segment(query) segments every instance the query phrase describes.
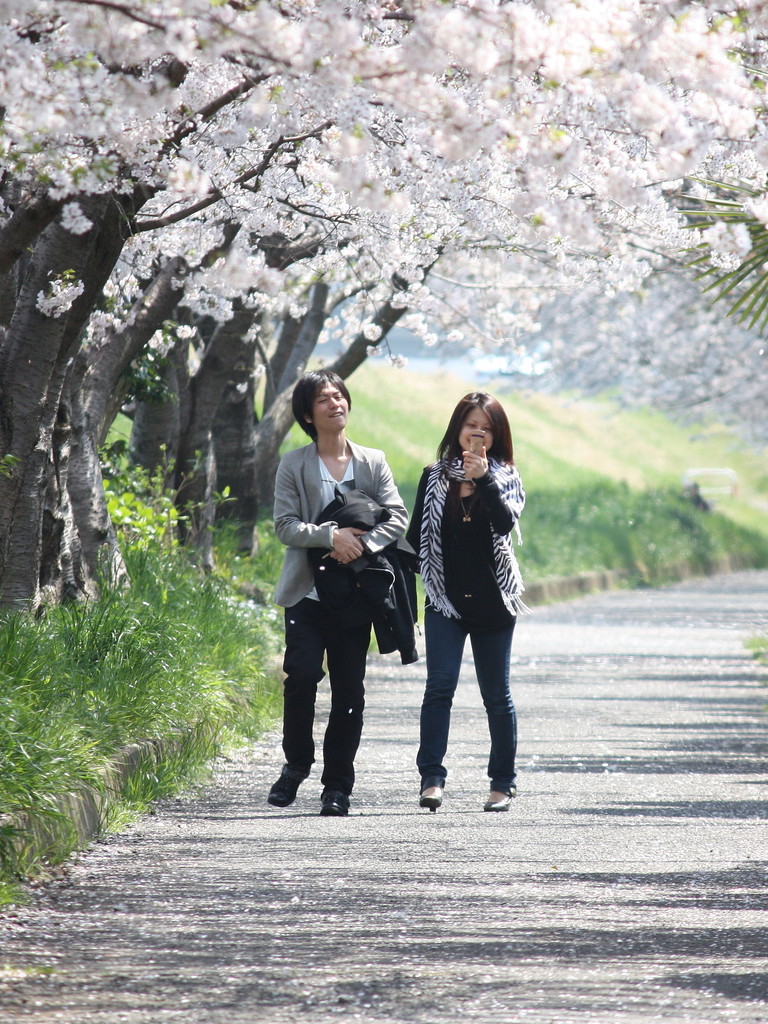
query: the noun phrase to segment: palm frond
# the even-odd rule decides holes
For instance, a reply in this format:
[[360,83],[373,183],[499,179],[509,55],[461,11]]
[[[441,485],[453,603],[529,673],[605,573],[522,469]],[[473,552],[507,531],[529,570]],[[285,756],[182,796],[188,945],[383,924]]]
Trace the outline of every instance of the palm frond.
[[768,226],[744,209],[744,200],[763,196],[763,192],[741,183],[732,183],[708,179],[693,179],[713,190],[714,195],[699,197],[689,193],[681,193],[679,198],[685,203],[680,212],[686,217],[688,228],[702,230],[723,223],[731,225],[743,224],[748,232],[751,245],[750,251],[735,269],[725,270],[713,262],[711,249],[705,241],[682,251],[688,254],[684,263],[695,272],[696,280],[708,282],[703,292],[711,293],[715,302],[732,299],[726,313],[752,329],[764,330],[768,322],[768,234]]

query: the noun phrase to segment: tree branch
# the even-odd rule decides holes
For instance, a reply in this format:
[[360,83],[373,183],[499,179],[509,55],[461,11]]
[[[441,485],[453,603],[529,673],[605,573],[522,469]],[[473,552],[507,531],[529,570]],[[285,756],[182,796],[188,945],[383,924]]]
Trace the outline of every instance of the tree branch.
[[[394,307],[390,298],[378,308],[372,322],[382,330],[378,340],[374,343],[361,332],[357,334],[348,348],[329,368],[345,380],[366,360],[370,348],[380,346],[387,336],[389,332],[408,311],[408,306]],[[391,281],[395,291],[406,291],[408,286],[406,281],[393,273]],[[440,252],[427,267],[423,268],[425,279],[439,258]]]
[[22,254],[56,217],[66,200],[62,199],[53,200],[47,193],[19,205],[0,230],[0,275],[7,274]]
[[[296,144],[311,137],[316,137],[332,125],[327,121],[315,129],[296,136],[282,136],[269,146],[257,166],[233,179],[227,187],[232,188],[260,178],[266,171],[277,154],[286,146]],[[198,202],[175,213],[138,222],[135,226],[135,234],[163,228],[187,218],[215,204],[225,197],[224,189],[217,188],[212,190]]]
[[114,11],[123,15],[129,19],[145,25],[159,30],[163,30],[167,27],[166,23],[160,22],[140,15],[131,7],[125,4],[119,3],[114,0],[63,0],[64,3],[71,3],[79,6],[94,7],[98,7]]

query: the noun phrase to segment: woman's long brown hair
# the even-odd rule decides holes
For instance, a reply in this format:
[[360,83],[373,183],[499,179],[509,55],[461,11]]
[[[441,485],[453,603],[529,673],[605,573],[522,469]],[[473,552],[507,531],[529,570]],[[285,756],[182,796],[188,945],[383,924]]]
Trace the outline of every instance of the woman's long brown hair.
[[474,409],[480,409],[489,419],[494,438],[493,443],[487,454],[503,464],[514,465],[513,445],[509,421],[502,405],[496,398],[486,392],[471,392],[460,399],[452,414],[446,431],[437,449],[437,460],[461,458],[462,450],[459,441],[459,435],[466,416]]

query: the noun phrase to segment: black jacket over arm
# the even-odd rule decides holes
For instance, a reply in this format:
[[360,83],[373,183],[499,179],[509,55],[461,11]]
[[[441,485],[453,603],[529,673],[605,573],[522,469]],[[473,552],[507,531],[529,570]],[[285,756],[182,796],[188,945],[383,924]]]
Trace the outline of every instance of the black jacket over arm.
[[[376,554],[365,553],[350,564],[341,564],[322,548],[310,549],[308,553],[314,572],[316,590],[319,598],[331,613],[338,615],[340,627],[372,622],[379,652],[384,654],[399,651],[403,665],[418,661],[414,627],[417,617],[416,579],[417,555],[405,538],[400,538]],[[340,528],[354,527],[367,531],[390,516],[389,512],[363,492],[354,490],[336,496],[318,516],[317,523],[332,521]]]

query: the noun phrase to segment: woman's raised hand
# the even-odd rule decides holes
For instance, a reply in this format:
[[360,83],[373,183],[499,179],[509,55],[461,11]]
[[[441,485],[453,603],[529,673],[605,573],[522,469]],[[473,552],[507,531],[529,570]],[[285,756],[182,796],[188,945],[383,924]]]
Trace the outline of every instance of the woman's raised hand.
[[465,476],[469,479],[477,480],[488,472],[488,464],[485,445],[479,454],[468,451],[463,451],[464,468]]

